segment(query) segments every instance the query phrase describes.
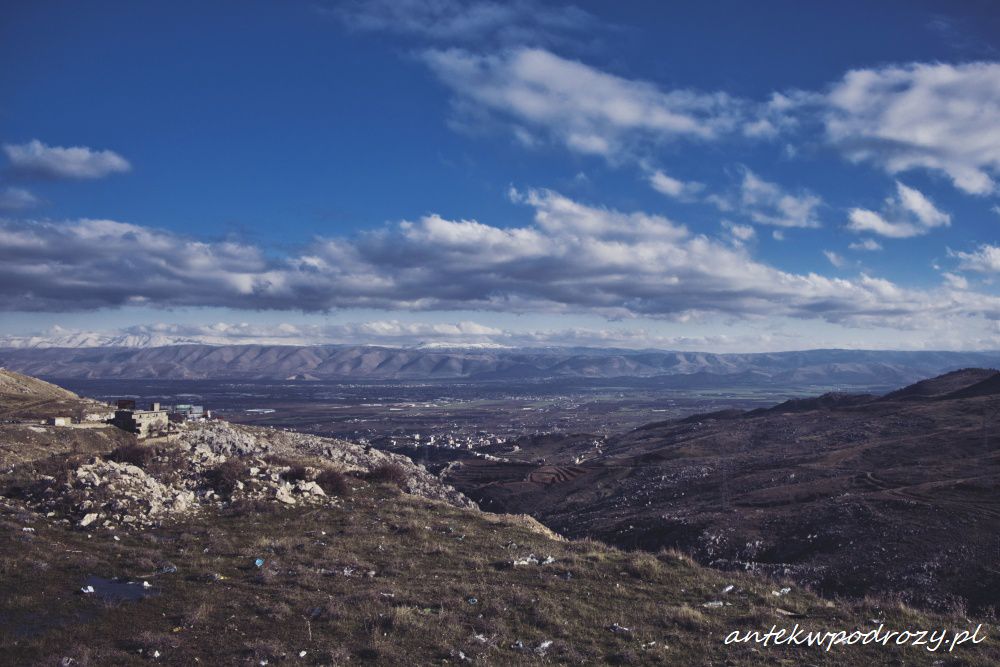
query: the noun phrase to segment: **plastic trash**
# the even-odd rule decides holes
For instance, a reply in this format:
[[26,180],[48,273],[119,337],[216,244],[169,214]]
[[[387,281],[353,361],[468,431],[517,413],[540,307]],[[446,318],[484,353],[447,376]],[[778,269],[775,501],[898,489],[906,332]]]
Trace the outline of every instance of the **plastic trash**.
[[92,585],[89,585],[82,588],[81,587],[81,592],[85,594],[92,594],[96,591]]
[[265,560],[261,558],[257,558],[254,562],[255,566],[258,568],[262,568],[265,563]]

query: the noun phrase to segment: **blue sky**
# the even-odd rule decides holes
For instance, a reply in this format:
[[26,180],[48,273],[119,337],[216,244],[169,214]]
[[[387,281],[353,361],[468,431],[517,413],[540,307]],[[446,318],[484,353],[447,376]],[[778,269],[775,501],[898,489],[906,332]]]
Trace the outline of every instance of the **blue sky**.
[[1000,13],[991,2],[799,3],[512,3],[400,0],[393,2],[10,3],[0,19],[0,160],[0,335],[57,339],[92,332],[209,341],[572,344],[719,350],[801,349],[827,347],[1000,348],[1000,246]]

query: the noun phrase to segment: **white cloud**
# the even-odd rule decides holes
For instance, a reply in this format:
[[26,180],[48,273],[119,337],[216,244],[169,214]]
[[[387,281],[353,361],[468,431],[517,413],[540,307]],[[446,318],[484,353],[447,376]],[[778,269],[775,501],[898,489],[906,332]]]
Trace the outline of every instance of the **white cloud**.
[[897,181],[897,196],[887,198],[881,213],[866,209],[858,208],[851,208],[848,215],[849,220],[848,229],[861,233],[868,232],[891,238],[908,238],[925,234],[935,227],[949,226],[951,221],[950,215],[941,211],[922,193]]
[[945,281],[946,285],[954,289],[959,289],[964,290],[969,288],[968,280],[962,276],[948,272],[943,272],[942,275]]
[[972,252],[953,251],[949,250],[949,256],[959,260],[958,268],[961,270],[973,271],[985,273],[1000,273],[1000,246],[996,246],[987,244],[981,244],[976,251]]
[[957,65],[943,64],[915,64],[849,71],[823,99],[826,134],[852,161],[871,161],[893,174],[916,168],[922,168],[942,172],[951,178],[955,186],[968,193],[983,195],[996,191],[994,176],[1000,172],[1000,63],[978,62]]
[[750,225],[735,224],[729,221],[722,221],[722,226],[730,232],[734,239],[740,242],[748,242],[756,236],[756,230]]
[[61,147],[49,146],[37,140],[33,140],[25,144],[4,144],[3,149],[13,169],[17,172],[33,176],[48,178],[93,179],[101,178],[110,174],[129,171],[132,167],[127,160],[120,155],[110,150],[94,150],[87,147]]
[[664,217],[639,211],[628,212],[580,203],[548,189],[511,193],[514,200],[534,209],[533,224],[520,227],[497,227],[474,220],[449,220],[434,214],[352,238],[320,238],[285,257],[269,257],[258,246],[232,241],[207,242],[149,228],[103,220],[81,220],[62,223],[0,221],[0,310],[69,311],[140,304],[149,307],[211,306],[250,310],[291,310],[318,312],[347,308],[416,311],[490,311],[508,313],[576,313],[609,318],[647,317],[686,323],[716,316],[752,319],[782,317],[870,326],[921,327],[930,319],[975,314],[990,319],[1000,319],[1000,298],[972,292],[910,290],[870,275],[849,279],[782,271],[754,259],[744,247],[708,238]]
[[873,239],[864,239],[860,241],[849,244],[849,248],[853,250],[874,251],[882,250],[882,245]]
[[[746,211],[752,220],[760,224],[782,227],[817,228],[821,226],[816,214],[816,209],[823,203],[819,197],[807,192],[796,195],[789,194],[776,184],[763,179],[749,169],[744,168],[739,197],[742,210]],[[730,209],[735,207],[729,202]],[[718,206],[720,202],[712,200]]]
[[458,49],[425,51],[424,60],[443,83],[453,90],[456,114],[478,121],[487,116],[508,124],[512,131],[556,142],[574,152],[601,156],[611,161],[634,159],[658,144],[678,139],[712,140],[735,128],[740,104],[723,93],[705,93],[688,90],[663,90],[645,81],[626,79],[537,48],[516,48],[492,55],[481,55]]
[[17,187],[7,187],[0,191],[0,210],[17,211],[35,207],[41,203],[39,199],[29,191],[25,189]]
[[648,179],[651,186],[660,193],[682,201],[689,201],[693,200],[694,196],[704,188],[704,184],[692,181],[685,182],[672,177],[659,170],[654,170],[649,174]]
[[822,250],[823,254],[832,265],[837,268],[843,268],[846,263],[844,258],[835,252],[828,250]]

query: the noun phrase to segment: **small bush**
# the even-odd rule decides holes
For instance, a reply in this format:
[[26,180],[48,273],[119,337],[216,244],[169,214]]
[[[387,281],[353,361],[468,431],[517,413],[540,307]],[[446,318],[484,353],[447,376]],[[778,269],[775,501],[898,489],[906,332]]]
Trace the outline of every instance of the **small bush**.
[[350,495],[351,490],[346,477],[343,473],[335,470],[324,470],[316,479],[317,483],[327,495],[345,497]]
[[402,466],[396,463],[383,463],[373,468],[367,473],[366,478],[370,481],[380,484],[388,484],[401,488],[406,484],[407,476],[405,471]]
[[299,481],[303,481],[307,479],[307,474],[305,466],[296,464],[295,465],[291,465],[287,471],[281,474],[281,477],[287,481],[292,482]]
[[140,468],[146,468],[152,461],[156,453],[152,447],[144,446],[137,444],[126,444],[118,447],[107,456],[107,459],[119,463],[131,464]]
[[246,467],[244,463],[234,458],[231,458],[208,471],[206,475],[207,480],[214,490],[221,496],[225,498],[230,498],[235,490],[237,482],[241,481],[247,474]]

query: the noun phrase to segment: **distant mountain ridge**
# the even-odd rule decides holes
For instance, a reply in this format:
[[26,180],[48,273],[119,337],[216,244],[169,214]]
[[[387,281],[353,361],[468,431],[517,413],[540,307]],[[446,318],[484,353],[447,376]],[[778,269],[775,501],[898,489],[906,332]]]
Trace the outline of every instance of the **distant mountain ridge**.
[[49,348],[0,348],[0,365],[35,376],[62,378],[301,380],[481,380],[527,381],[557,378],[648,378],[681,388],[693,384],[710,387],[724,383],[730,386],[753,386],[779,383],[790,386],[845,385],[889,388],[965,367],[1000,367],[1000,352],[964,352],[833,350],[735,354],[582,348],[437,349],[366,346],[217,345],[191,344],[143,348],[121,347]]

